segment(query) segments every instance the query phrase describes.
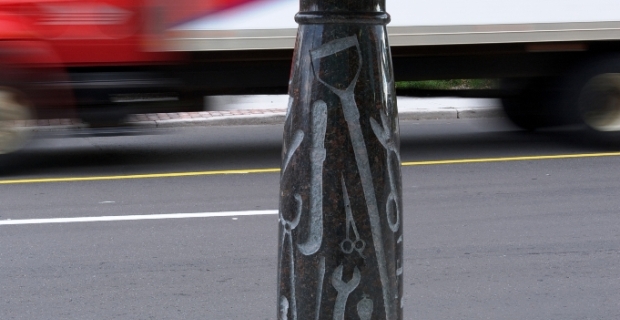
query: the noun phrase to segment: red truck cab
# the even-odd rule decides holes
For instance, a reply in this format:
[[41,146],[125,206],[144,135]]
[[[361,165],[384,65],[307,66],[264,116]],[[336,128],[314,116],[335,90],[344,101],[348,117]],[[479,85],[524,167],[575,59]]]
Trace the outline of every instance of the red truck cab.
[[57,56],[63,66],[94,66],[98,65],[149,64],[156,62],[165,62],[176,59],[174,54],[160,52],[150,52],[145,50],[155,31],[153,17],[148,14],[157,8],[147,5],[143,0],[0,0],[0,37],[3,41],[19,39],[29,39],[46,43],[53,54]]

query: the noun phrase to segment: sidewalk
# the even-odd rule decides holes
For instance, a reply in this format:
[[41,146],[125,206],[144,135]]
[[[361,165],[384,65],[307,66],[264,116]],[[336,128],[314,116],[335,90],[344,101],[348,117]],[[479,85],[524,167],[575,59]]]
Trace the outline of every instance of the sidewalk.
[[[162,128],[203,126],[282,124],[284,120],[288,99],[288,95],[265,95],[263,96],[226,96],[208,97],[206,101],[211,111],[175,113],[140,114],[130,116],[128,122],[132,125],[138,127]],[[415,120],[485,118],[503,117],[499,101],[495,99],[430,98],[398,97],[397,102],[400,121]],[[42,131],[86,127],[79,120],[71,119],[41,120],[27,123],[27,127],[35,131]]]

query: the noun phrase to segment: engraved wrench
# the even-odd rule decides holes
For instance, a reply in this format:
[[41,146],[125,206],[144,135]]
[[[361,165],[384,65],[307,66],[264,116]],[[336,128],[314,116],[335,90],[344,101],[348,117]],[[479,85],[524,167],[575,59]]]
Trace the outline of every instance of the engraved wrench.
[[361,275],[359,269],[355,267],[352,279],[348,282],[342,281],[343,268],[342,264],[335,269],[332,275],[331,282],[333,286],[338,292],[334,308],[333,320],[344,320],[345,311],[346,303],[350,294],[356,289],[359,284],[361,279]]

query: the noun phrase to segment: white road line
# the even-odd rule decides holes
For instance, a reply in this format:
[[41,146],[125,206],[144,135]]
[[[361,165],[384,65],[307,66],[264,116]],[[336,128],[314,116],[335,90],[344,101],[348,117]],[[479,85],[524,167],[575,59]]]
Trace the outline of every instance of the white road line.
[[257,210],[255,211],[238,211],[216,212],[192,213],[155,214],[147,215],[104,216],[96,217],[51,218],[41,219],[0,220],[0,225],[15,225],[38,224],[71,223],[84,222],[101,222],[124,221],[154,220],[173,219],[198,218],[223,217],[238,216],[265,215],[274,215],[278,214],[278,210]]

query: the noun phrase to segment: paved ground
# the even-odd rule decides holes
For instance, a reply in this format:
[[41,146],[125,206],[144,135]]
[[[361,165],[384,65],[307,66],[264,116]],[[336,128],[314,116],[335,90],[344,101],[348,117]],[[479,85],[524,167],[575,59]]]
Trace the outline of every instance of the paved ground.
[[[1,178],[0,195],[0,229],[0,319],[158,319],[261,320],[274,319],[277,312],[278,215],[207,217],[216,213],[278,209],[283,125],[211,127],[153,129],[166,134],[46,140],[26,148],[21,167]],[[620,198],[619,157],[593,146],[568,143],[561,132],[547,131],[529,135],[502,124],[503,119],[402,121],[400,127],[404,245],[403,256],[404,320],[516,319],[539,320],[620,320]],[[122,220],[134,217],[149,218],[163,214],[172,219],[146,220]],[[60,223],[62,218],[80,218],[90,222]],[[181,218],[180,214],[203,214],[204,218]],[[326,273],[325,288],[333,288]],[[117,221],[101,221],[101,217],[113,217]],[[24,219],[54,219],[47,222]]]
[[[283,122],[288,102],[288,95],[265,95],[263,96],[227,96],[209,97],[205,100],[211,111],[174,113],[141,114],[133,115],[129,118],[129,122],[137,126],[146,127],[173,127],[225,125],[262,124],[277,124]],[[457,119],[498,117],[502,116],[498,101],[494,99],[429,98],[398,97],[399,116],[401,120]],[[26,126],[38,131],[67,128],[79,128],[84,126],[78,119],[56,119],[54,120],[41,120],[28,122]]]

